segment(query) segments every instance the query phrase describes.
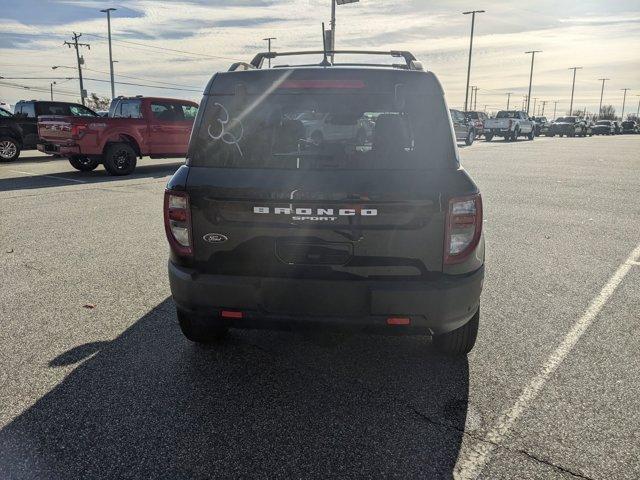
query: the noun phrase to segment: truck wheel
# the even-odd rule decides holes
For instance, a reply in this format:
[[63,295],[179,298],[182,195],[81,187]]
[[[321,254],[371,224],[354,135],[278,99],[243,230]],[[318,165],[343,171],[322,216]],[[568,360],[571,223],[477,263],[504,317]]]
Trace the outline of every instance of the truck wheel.
[[485,141],[487,142],[491,142],[493,138],[493,134],[485,134]]
[[109,174],[116,176],[129,175],[134,171],[137,163],[137,155],[134,149],[127,143],[112,143],[107,147],[103,162],[105,168]]
[[75,155],[71,157],[70,156],[69,161],[72,167],[80,171],[91,171],[95,169],[99,165],[99,161],[85,156],[75,156]]
[[0,137],[0,162],[9,162],[17,160],[20,154],[20,145],[14,138],[10,137]]
[[475,135],[475,134],[473,130],[470,130],[468,133],[467,137],[465,140],[465,144],[468,146],[472,145],[474,141]]
[[469,353],[473,348],[475,344],[479,327],[479,320],[480,314],[479,308],[475,315],[464,325],[455,330],[445,334],[433,336],[433,344],[438,350],[446,354],[454,356],[463,356]]
[[177,309],[177,315],[181,331],[188,340],[197,343],[206,344],[213,343],[222,339],[228,332],[228,327],[224,326],[216,325],[212,319],[209,324],[204,318],[196,317],[180,309]]

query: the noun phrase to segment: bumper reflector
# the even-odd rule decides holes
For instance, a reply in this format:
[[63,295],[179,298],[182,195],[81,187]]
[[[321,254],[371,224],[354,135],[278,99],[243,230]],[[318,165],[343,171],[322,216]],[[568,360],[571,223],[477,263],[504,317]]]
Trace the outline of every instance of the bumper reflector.
[[238,311],[234,311],[222,310],[220,314],[222,318],[239,319],[243,318],[243,313]]
[[394,326],[401,325],[410,325],[411,321],[410,318],[406,317],[389,317],[391,318],[387,318],[387,324],[390,325]]

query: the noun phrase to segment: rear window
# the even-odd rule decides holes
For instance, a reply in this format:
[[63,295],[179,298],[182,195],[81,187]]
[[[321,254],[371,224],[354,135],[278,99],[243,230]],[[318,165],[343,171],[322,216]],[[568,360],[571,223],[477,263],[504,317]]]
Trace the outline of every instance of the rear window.
[[243,83],[231,93],[211,95],[203,101],[198,133],[192,138],[189,154],[189,165],[235,168],[328,169],[425,169],[458,164],[448,115],[441,89],[415,82],[404,84],[401,75],[381,85],[372,74],[358,76],[356,71],[347,78],[295,78],[291,71],[276,72],[280,77],[256,89],[254,85]]
[[15,113],[19,113],[24,117],[30,118],[34,118],[36,117],[34,104],[32,103],[25,103],[17,107]]
[[192,105],[172,103],[173,102],[153,102],[151,105],[151,109],[154,119],[161,121],[179,121],[192,120],[196,117],[198,108]]
[[42,115],[44,116],[48,115],[61,116],[69,116],[70,112],[69,105],[61,103],[54,103],[42,102],[37,105],[38,116]]
[[501,111],[497,114],[496,118],[519,118],[519,112],[513,111]]

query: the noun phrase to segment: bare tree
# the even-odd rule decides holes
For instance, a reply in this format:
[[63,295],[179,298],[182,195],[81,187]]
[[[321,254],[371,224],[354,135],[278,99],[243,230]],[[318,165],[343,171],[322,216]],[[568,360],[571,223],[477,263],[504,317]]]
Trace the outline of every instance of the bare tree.
[[612,105],[603,105],[599,117],[601,119],[611,120],[615,120],[616,118],[616,110],[614,106]]
[[99,96],[95,93],[91,93],[87,101],[87,106],[95,110],[108,110],[111,102],[108,98]]

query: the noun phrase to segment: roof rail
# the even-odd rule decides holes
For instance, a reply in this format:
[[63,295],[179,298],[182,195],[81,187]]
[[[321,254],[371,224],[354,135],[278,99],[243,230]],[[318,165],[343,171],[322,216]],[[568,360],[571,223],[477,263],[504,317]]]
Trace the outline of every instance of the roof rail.
[[[332,65],[386,66],[393,68],[403,68],[409,70],[424,70],[421,62],[417,61],[415,57],[411,52],[398,50],[384,51],[350,50],[330,50],[326,51],[314,50],[315,51],[267,52],[262,52],[257,54],[253,59],[250,64],[254,69],[261,69],[265,59],[273,59],[278,57],[289,56],[312,55],[325,55],[344,54],[367,55],[383,55],[398,58],[402,58],[406,61],[404,65],[395,64],[391,65],[367,64],[340,64],[336,63]],[[233,64],[232,67],[238,64]]]
[[240,69],[242,70],[246,70],[255,69],[256,67],[249,63],[243,62],[235,62],[229,67],[228,71],[235,71]]

